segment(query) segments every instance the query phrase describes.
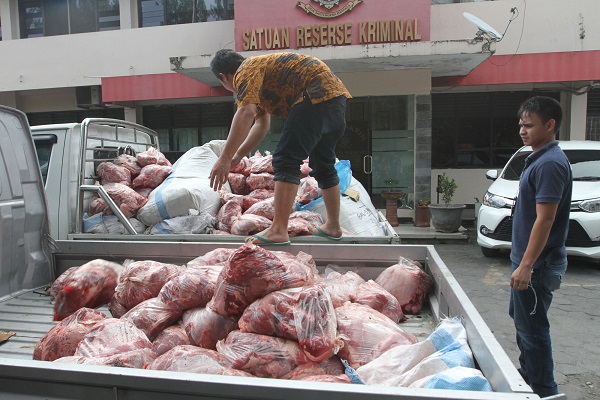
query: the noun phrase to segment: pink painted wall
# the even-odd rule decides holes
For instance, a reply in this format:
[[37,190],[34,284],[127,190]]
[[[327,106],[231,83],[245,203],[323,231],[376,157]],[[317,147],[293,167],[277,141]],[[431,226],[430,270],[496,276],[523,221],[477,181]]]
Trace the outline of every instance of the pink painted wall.
[[289,48],[296,49],[296,27],[301,26],[309,26],[327,24],[340,24],[351,23],[352,45],[364,44],[359,42],[359,26],[361,22],[409,20],[414,24],[414,20],[418,19],[418,33],[421,37],[420,41],[430,41],[430,0],[362,0],[352,10],[334,18],[322,18],[308,13],[297,5],[300,1],[320,11],[328,13],[334,12],[348,5],[351,0],[340,0],[338,5],[328,10],[320,5],[317,0],[242,0],[235,2],[235,50],[244,52],[243,43],[243,31],[251,31],[260,28],[289,28],[290,42]]

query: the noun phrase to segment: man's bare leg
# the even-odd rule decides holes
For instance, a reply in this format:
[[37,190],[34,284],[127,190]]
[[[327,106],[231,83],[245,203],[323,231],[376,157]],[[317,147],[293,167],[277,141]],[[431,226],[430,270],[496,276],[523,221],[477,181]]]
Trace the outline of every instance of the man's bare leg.
[[322,190],[322,194],[327,214],[327,221],[319,227],[324,233],[336,238],[342,236],[342,230],[340,224],[340,186],[338,185]]
[[[280,181],[275,182],[274,198],[274,205],[275,209],[274,213],[273,224],[268,228],[257,234],[262,237],[273,242],[284,242],[289,240],[288,225],[289,219],[298,189],[298,185],[292,183]],[[257,244],[261,244],[257,238],[249,237],[247,240]],[[339,214],[339,203],[338,205],[338,216]]]

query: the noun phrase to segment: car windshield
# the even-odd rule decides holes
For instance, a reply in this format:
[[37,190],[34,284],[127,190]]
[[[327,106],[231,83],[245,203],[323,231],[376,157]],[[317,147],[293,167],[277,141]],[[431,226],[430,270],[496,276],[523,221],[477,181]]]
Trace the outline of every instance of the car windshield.
[[[573,176],[573,181],[600,181],[600,150],[564,150],[572,166]],[[524,168],[526,158],[532,151],[521,151],[512,158],[504,170],[501,177],[504,179],[514,181],[518,180]]]

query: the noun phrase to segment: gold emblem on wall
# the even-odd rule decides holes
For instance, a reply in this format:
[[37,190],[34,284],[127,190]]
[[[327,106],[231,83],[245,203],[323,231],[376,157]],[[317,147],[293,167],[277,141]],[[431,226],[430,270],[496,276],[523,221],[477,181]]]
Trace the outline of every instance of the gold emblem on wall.
[[344,5],[342,7],[332,11],[333,8],[340,5],[345,0],[311,0],[317,3],[325,10],[317,9],[310,4],[299,1],[296,5],[301,8],[308,14],[312,14],[318,17],[323,18],[334,18],[352,10],[355,7],[363,1],[361,0],[350,0]]

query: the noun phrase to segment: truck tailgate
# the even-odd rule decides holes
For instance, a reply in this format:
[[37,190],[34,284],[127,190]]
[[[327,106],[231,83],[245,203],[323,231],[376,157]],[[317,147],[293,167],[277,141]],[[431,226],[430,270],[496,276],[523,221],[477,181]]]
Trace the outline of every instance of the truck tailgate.
[[[312,255],[320,268],[332,264],[356,271],[366,279],[372,279],[402,256],[422,262],[434,281],[434,289],[422,316],[413,317],[403,326],[422,340],[431,333],[440,319],[446,317],[459,317],[467,331],[469,343],[477,364],[494,388],[493,393],[336,384],[317,382],[301,382],[271,379],[221,376],[43,362],[30,360],[36,342],[53,326],[51,301],[41,289],[24,292],[3,300],[0,304],[0,329],[16,331],[16,335],[0,346],[0,392],[28,395],[32,398],[141,399],[197,399],[201,398],[252,399],[405,399],[409,398],[438,399],[533,399],[537,398],[523,381],[510,360],[432,246],[416,245],[355,245],[345,246],[314,244],[294,244],[286,250],[295,253],[302,251]],[[94,258],[103,258],[121,261],[125,258],[158,260],[172,262],[184,262],[215,248],[215,243],[163,243],[149,242],[121,243],[65,241],[58,243],[60,249],[56,256],[60,272]]]

